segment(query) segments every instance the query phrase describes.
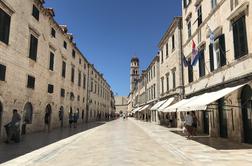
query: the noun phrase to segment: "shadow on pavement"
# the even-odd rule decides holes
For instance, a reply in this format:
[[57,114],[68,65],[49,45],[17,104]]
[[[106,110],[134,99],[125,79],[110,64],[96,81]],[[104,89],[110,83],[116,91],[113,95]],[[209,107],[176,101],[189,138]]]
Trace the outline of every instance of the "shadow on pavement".
[[19,143],[12,143],[10,144],[0,143],[0,164],[8,161],[28,153],[46,146],[56,142],[74,135],[81,132],[86,131],[93,128],[98,127],[105,124],[107,122],[91,122],[93,123],[83,124],[79,124],[77,128],[61,128],[55,129],[49,132],[50,133],[42,132],[33,133],[23,136],[22,135],[21,142]]
[[[199,136],[194,136],[190,139],[204,145],[205,145],[213,148],[217,150],[237,150],[248,149],[252,149],[252,145],[240,143],[234,142],[230,140],[222,138],[215,137],[211,137],[208,135],[197,135]],[[188,136],[187,135],[181,131],[171,130],[171,132],[178,134],[184,137]]]

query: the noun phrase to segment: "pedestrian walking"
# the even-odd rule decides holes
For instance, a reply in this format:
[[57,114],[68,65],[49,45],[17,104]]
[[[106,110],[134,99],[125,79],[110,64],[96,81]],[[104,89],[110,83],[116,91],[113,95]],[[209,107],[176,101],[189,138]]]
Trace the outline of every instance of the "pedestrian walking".
[[21,117],[19,113],[18,113],[16,109],[14,109],[13,112],[13,114],[11,122],[9,122],[9,123],[5,125],[7,136],[7,141],[6,139],[5,143],[10,143],[11,140],[15,140],[13,141],[18,142],[20,141],[20,127]]
[[192,135],[192,127],[193,119],[190,113],[191,112],[187,112],[187,114],[185,118],[185,127],[187,131],[188,136],[187,137],[189,140]]
[[195,112],[192,112],[193,123],[192,124],[192,135],[196,136],[197,134],[197,128],[198,120],[195,114]]
[[75,110],[73,117],[74,128],[77,128],[78,114],[77,110],[76,112]]
[[50,132],[50,112],[48,111],[46,111],[44,119],[45,126],[45,130],[48,132]]
[[72,110],[70,110],[69,115],[69,127],[72,128],[73,118],[73,114]]

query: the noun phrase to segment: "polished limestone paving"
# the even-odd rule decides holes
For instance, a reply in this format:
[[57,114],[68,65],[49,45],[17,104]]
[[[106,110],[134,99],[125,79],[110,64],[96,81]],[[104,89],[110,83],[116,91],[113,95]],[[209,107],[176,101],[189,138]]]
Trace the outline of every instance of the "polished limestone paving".
[[[165,127],[132,119],[125,120],[120,119],[118,120],[112,121],[100,126],[77,134],[47,146],[41,148],[18,158],[9,161],[2,164],[8,166],[23,166],[27,165],[36,166],[59,166],[78,165],[89,166],[158,166],[181,165],[252,165],[252,150],[250,145],[239,145],[230,142],[217,139],[213,140],[209,138],[202,138],[206,143],[210,142],[210,146],[199,141],[199,139],[193,140],[187,140],[185,137],[173,132],[172,130]],[[215,149],[219,141],[220,149]],[[214,142],[215,147],[211,147],[211,141]],[[226,145],[230,148],[225,149]]]

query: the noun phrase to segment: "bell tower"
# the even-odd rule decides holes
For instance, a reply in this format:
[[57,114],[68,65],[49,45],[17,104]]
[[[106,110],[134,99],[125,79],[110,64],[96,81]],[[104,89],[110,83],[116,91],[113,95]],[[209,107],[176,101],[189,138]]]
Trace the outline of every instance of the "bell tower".
[[136,83],[139,79],[139,59],[137,57],[133,57],[131,60],[130,69],[130,92],[131,92],[135,89]]

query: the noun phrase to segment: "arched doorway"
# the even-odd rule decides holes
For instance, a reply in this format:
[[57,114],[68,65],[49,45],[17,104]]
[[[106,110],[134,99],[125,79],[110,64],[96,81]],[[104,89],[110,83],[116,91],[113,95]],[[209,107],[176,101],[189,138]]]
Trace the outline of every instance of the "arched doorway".
[[50,104],[49,104],[46,106],[44,120],[45,126],[48,130],[49,132],[50,130],[51,119],[52,109]]
[[242,114],[243,122],[244,138],[244,142],[252,144],[252,90],[250,86],[246,85],[242,90],[241,95],[241,100]]
[[61,127],[63,127],[64,123],[64,108],[65,107],[61,106],[59,112],[59,118]]
[[3,106],[0,100],[0,135],[1,137],[2,124],[2,116],[3,110]]
[[22,116],[22,130],[21,132],[24,136],[26,133],[26,125],[31,124],[32,124],[33,112],[33,108],[31,103],[29,102],[27,102],[24,107],[23,113]]

